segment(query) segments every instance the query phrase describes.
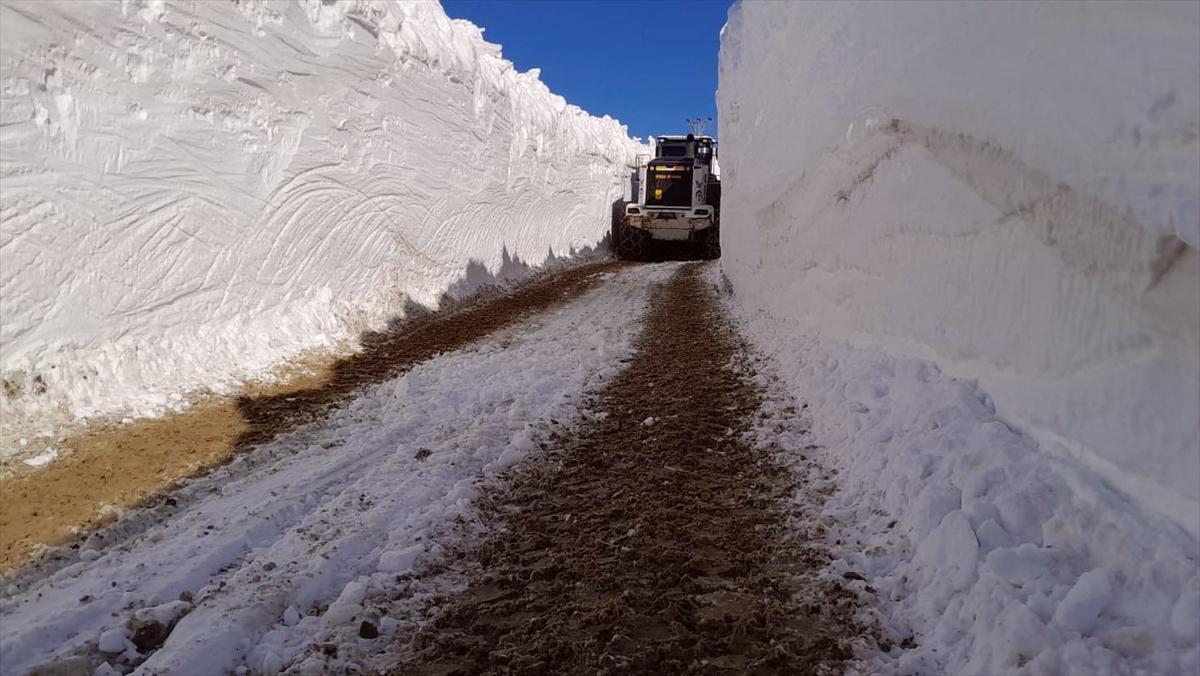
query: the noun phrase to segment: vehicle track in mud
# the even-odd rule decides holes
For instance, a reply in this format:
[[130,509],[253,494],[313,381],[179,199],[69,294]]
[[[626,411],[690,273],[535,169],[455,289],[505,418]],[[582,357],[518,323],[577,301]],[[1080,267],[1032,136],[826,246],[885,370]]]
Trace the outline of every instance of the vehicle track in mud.
[[[240,397],[212,397],[187,410],[127,425],[104,424],[66,443],[67,455],[45,468],[0,481],[0,575],[45,574],[75,557],[52,550],[30,570],[21,569],[43,545],[76,545],[112,520],[121,509],[155,506],[177,480],[203,472],[304,423],[314,420],[365,386],[391,379],[421,362],[462,347],[535,314],[579,297],[625,263],[602,261],[541,275],[507,292],[480,297],[457,308],[396,321],[388,331],[368,333],[361,338],[362,349],[285,383],[252,388]],[[119,540],[133,536],[122,532]]]
[[744,346],[723,316],[715,291],[702,278],[702,265],[684,265],[669,283],[657,289],[633,358],[590,407],[602,413],[516,468],[505,484],[480,498],[478,509],[490,532],[482,540],[457,553],[460,567],[472,571],[468,588],[447,600],[411,641],[405,660],[393,674],[528,673],[839,673],[851,655],[849,644],[860,632],[854,621],[855,595],[817,573],[829,560],[824,548],[787,530],[785,503],[797,480],[764,451],[742,440],[761,402],[761,392],[734,368]]

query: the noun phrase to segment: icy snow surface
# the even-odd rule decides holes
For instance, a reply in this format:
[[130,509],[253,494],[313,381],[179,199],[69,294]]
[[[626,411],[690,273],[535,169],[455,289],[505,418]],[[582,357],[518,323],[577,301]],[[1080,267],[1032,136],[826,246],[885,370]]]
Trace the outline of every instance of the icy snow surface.
[[1042,449],[1079,460],[1140,503],[1175,519],[1194,535],[1200,532],[1200,110],[1200,5],[1194,3],[742,3],[733,9],[722,37],[719,101],[724,186],[723,265],[742,303],[825,338],[935,362],[946,374],[977,379],[1005,419],[1035,437]]
[[4,414],[38,420],[115,413],[154,414],[196,388],[224,389],[306,349],[329,347],[403,311],[408,302],[435,306],[443,292],[493,280],[597,242],[607,230],[610,201],[621,194],[625,169],[640,148],[614,119],[592,117],[547,90],[535,71],[518,74],[474,25],[448,18],[437,3],[384,1],[102,2],[18,0],[0,5],[0,290],[4,305],[0,337]]
[[[50,575],[7,589],[1,606],[5,630],[0,636],[0,662],[14,674],[55,656],[69,655],[98,639],[101,652],[124,651],[125,627],[136,612],[153,612],[188,591],[196,600],[162,647],[141,664],[141,673],[218,674],[244,665],[266,675],[294,666],[300,673],[324,673],[322,654],[312,644],[337,639],[342,664],[361,663],[391,643],[386,636],[373,642],[356,638],[360,621],[370,618],[386,635],[415,618],[421,602],[441,589],[425,589],[421,598],[402,598],[399,576],[434,564],[443,548],[437,541],[456,518],[471,519],[478,485],[534,450],[551,426],[576,421],[584,395],[610,378],[632,350],[649,287],[674,273],[674,266],[648,266],[620,272],[567,307],[467,349],[436,358],[391,381],[370,388],[322,421],[283,437],[174,493],[179,506],[173,515],[151,510],[132,511],[112,528],[147,528],[140,537],[111,548],[94,535],[77,562]],[[380,616],[380,607],[411,617]],[[131,664],[146,659],[134,653]]]

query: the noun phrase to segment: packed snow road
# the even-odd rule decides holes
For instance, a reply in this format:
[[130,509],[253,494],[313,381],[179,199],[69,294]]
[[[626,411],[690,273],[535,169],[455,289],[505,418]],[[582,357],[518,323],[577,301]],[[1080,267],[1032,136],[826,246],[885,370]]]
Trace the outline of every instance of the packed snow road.
[[482,671],[645,669],[776,670],[786,665],[833,671],[850,656],[856,596],[821,574],[828,558],[820,542],[789,522],[805,516],[792,500],[798,481],[750,438],[762,395],[743,345],[723,319],[712,265],[602,265],[566,272],[394,340],[385,337],[342,367],[324,390],[256,402],[241,456],[44,558],[9,580],[4,597],[0,657],[5,673],[117,673],[170,674]]

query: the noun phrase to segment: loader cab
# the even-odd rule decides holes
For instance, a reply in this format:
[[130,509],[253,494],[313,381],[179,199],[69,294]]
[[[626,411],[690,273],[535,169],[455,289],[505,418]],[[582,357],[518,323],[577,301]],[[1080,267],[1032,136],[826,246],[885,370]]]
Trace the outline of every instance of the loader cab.
[[716,155],[716,141],[708,136],[695,136],[689,134],[685,136],[660,136],[656,138],[655,159],[689,159],[706,166],[711,166],[713,159]]

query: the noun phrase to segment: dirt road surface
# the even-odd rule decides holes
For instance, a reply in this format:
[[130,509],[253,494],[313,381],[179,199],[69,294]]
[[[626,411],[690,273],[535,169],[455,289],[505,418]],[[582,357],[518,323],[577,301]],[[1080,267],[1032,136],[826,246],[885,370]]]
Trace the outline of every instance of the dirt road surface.
[[362,351],[303,370],[279,383],[252,387],[241,397],[208,397],[184,412],[126,425],[98,423],[90,432],[66,441],[64,457],[41,470],[24,473],[0,482],[0,574],[11,574],[45,547],[87,538],[88,531],[108,522],[123,510],[146,504],[175,481],[227,462],[230,458],[318,416],[365,385],[385,381],[438,354],[455,350],[531,315],[576,298],[599,282],[601,274],[620,267],[622,263],[602,261],[539,277],[509,292],[486,297],[455,310],[397,323],[393,330],[368,334],[362,338]]
[[[858,599],[830,570],[818,520],[820,490],[775,460],[777,450],[757,439],[778,408],[754,371],[756,361],[727,320],[712,263],[638,265],[604,262],[545,276],[508,293],[363,338],[364,350],[274,391],[263,391],[148,423],[101,433],[113,436],[45,469],[6,482],[0,513],[5,563],[21,562],[38,542],[52,543],[73,527],[84,529],[34,562],[10,570],[1,602],[0,659],[20,673],[92,673],[106,664],[120,673],[246,674],[841,673],[863,631],[855,622]],[[107,525],[96,506],[113,499],[128,508]]]
[[827,560],[820,544],[800,541],[785,530],[783,501],[793,489],[794,477],[742,439],[760,403],[760,392],[731,366],[742,356],[742,344],[721,314],[713,289],[703,281],[701,265],[688,265],[652,296],[652,305],[633,359],[600,396],[597,417],[516,470],[506,485],[481,501],[480,509],[492,531],[477,546],[457,553],[464,568],[473,570],[468,588],[445,604],[412,641],[410,655],[392,674],[643,673],[839,673],[858,629],[852,619],[855,596],[817,574]]

